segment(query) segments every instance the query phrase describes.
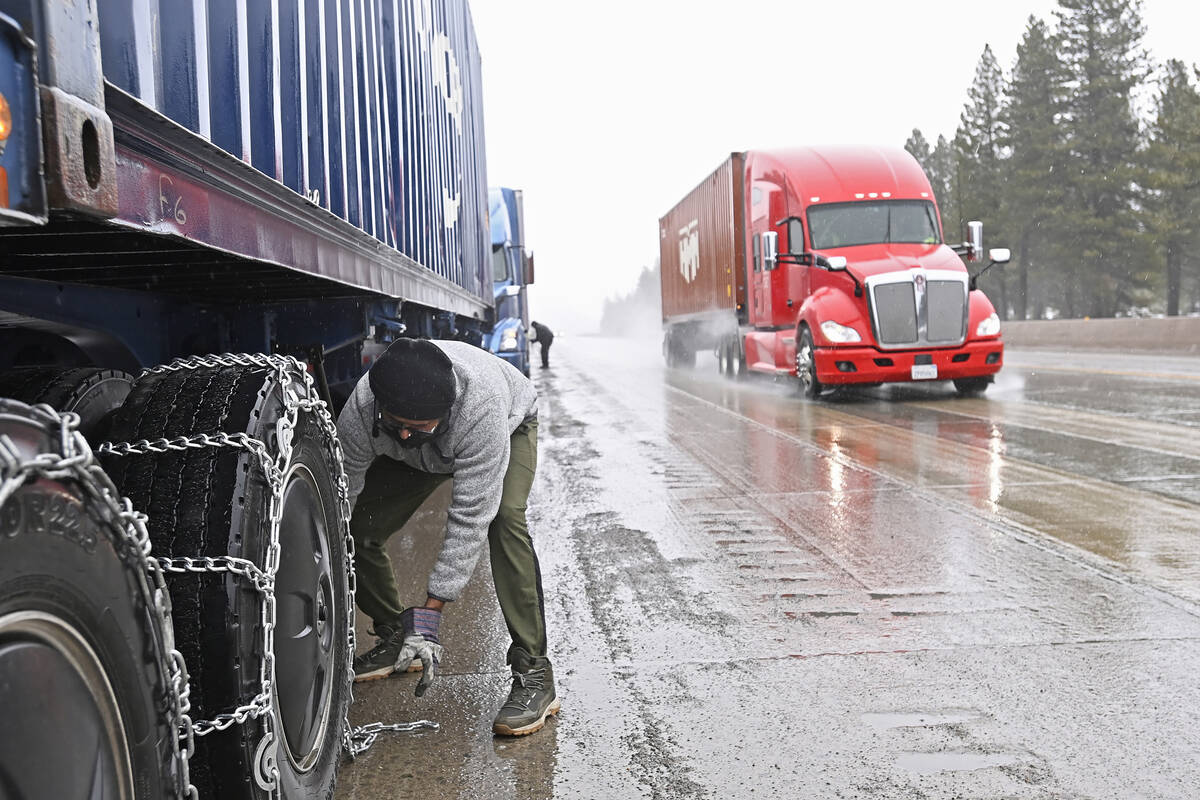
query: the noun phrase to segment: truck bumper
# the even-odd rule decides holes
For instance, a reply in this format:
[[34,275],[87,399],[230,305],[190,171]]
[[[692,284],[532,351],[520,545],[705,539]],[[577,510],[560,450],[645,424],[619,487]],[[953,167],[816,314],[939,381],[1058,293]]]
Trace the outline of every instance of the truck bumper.
[[[999,371],[1003,365],[1003,341],[997,338],[977,341],[969,341],[960,347],[944,349],[922,349],[898,351],[883,351],[873,347],[852,347],[818,348],[815,353],[817,377],[821,383],[831,385],[939,380],[989,376]],[[937,368],[935,374],[930,366]]]

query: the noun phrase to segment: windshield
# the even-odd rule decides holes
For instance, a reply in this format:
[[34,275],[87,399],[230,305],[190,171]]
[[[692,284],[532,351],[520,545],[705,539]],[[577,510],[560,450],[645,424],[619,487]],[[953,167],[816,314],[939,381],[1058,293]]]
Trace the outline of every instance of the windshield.
[[503,281],[508,279],[509,275],[506,259],[506,246],[502,245],[493,245],[492,254],[493,281]]
[[813,249],[823,249],[868,244],[895,242],[936,244],[940,242],[934,206],[930,201],[899,201],[861,202],[819,205],[807,209]]

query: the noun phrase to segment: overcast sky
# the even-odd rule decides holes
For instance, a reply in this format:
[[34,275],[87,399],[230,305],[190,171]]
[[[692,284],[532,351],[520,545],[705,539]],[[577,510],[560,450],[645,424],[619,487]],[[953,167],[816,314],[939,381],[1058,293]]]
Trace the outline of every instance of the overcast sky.
[[[939,133],[952,137],[982,50],[989,43],[1003,69],[1009,70],[1031,13],[1053,23],[1054,1],[895,0],[741,0],[711,3],[668,0],[471,0],[482,59],[488,183],[524,189],[528,247],[536,253],[536,283],[532,291],[532,315],[556,331],[582,333],[597,331],[603,299],[630,291],[642,269],[658,257],[657,220],[732,151],[803,144],[852,143],[902,145],[915,126],[933,143]],[[1154,58],[1200,63],[1200,5],[1192,0],[1145,0],[1146,44]]]

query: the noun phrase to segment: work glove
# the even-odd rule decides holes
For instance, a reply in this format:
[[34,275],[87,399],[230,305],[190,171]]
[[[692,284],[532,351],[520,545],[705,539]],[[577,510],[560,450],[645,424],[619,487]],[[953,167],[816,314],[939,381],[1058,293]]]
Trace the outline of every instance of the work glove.
[[402,612],[400,619],[403,638],[402,647],[396,663],[401,664],[409,663],[415,658],[421,661],[423,669],[422,675],[415,689],[415,695],[419,697],[423,695],[436,677],[436,670],[444,649],[440,643],[438,634],[441,618],[441,611],[423,607],[410,607]]

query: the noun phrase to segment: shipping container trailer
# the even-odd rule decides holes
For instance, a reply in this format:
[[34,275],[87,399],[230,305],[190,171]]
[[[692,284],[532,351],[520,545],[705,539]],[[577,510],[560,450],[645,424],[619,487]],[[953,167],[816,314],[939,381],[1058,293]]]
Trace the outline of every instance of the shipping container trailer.
[[671,366],[693,366],[697,351],[714,350],[721,373],[735,377],[751,372],[798,377],[804,394],[816,398],[824,387],[949,378],[960,393],[981,393],[1003,364],[1003,347],[998,318],[988,298],[975,287],[978,274],[1010,257],[1006,249],[992,249],[990,262],[971,275],[960,256],[976,263],[982,256],[982,224],[971,222],[969,242],[951,246],[945,243],[935,198],[927,178],[913,157],[899,148],[840,147],[735,152],[659,220],[664,355]]
[[528,376],[530,371],[528,330],[530,321],[528,287],[534,280],[534,254],[526,249],[523,190],[492,186],[489,190],[491,228],[492,272],[495,302],[495,322],[487,341],[488,348]]
[[466,0],[103,0],[0,0],[0,399],[0,766],[18,796],[209,797],[328,797],[344,748],[354,748],[347,723],[353,650],[352,553],[340,448],[331,416],[366,369],[364,350],[406,335],[482,342],[495,316],[478,45]]

